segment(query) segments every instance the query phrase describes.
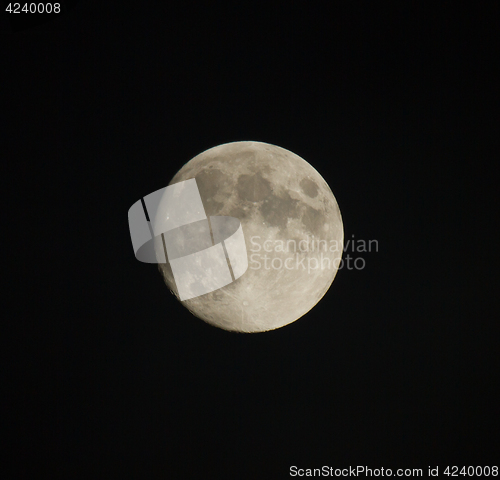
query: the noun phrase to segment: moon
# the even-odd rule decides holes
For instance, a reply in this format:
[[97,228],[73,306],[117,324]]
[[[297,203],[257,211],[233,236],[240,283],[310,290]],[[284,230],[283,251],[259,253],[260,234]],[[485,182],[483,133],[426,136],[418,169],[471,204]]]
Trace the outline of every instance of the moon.
[[[186,163],[170,181],[170,185],[195,178],[207,216],[228,216],[237,218],[241,222],[248,258],[248,268],[243,275],[220,289],[180,302],[195,316],[212,325],[229,331],[250,333],[270,331],[292,323],[310,311],[328,291],[337,273],[343,249],[343,225],[339,206],[327,182],[308,162],[290,151],[272,144],[253,141],[243,141],[223,144],[205,151]],[[168,288],[180,300],[171,267],[167,259],[167,263],[159,263],[158,268]]]

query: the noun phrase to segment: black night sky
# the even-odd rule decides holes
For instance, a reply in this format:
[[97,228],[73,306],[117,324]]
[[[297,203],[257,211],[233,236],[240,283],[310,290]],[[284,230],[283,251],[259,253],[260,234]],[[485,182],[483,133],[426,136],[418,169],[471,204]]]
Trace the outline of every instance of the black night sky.
[[[7,193],[4,248],[9,286],[5,286],[3,372],[5,479],[59,478],[64,479],[288,479],[291,465],[304,468],[364,466],[375,468],[418,468],[500,464],[500,373],[498,323],[498,246],[494,223],[498,217],[499,93],[499,2],[478,2],[462,10],[457,2],[330,2],[327,8],[311,2],[266,3],[215,2],[205,5],[195,2],[62,2],[66,10],[56,18],[3,13],[0,55],[1,147]],[[155,266],[135,261],[127,221],[128,208],[143,196],[166,185],[184,163],[210,147],[244,139],[276,144],[303,157],[321,173],[334,193],[343,215],[345,239],[377,239],[379,251],[363,254],[365,269],[340,271],[325,298],[297,322],[266,334],[235,334],[212,327],[191,315],[167,290]]]

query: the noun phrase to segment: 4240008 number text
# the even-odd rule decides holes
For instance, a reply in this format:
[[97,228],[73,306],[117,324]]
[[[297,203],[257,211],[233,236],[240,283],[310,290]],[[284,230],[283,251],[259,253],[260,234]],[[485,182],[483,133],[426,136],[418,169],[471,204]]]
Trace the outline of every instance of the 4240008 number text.
[[6,10],[9,13],[61,13],[61,3],[25,3],[22,7],[20,3],[9,3]]
[[498,470],[499,466],[471,466],[467,467],[449,466],[444,470],[443,474],[447,476],[453,477],[464,476],[490,476],[497,477],[499,472]]

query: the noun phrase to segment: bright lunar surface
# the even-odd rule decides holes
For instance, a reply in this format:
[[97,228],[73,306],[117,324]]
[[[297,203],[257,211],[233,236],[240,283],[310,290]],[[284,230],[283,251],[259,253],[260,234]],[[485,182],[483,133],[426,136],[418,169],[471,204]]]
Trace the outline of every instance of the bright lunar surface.
[[[228,216],[237,218],[241,223],[247,252],[248,266],[246,272],[234,281],[221,288],[182,302],[193,314],[208,323],[226,330],[241,332],[262,332],[279,328],[297,320],[314,307],[329,289],[337,272],[343,248],[343,226],[339,207],[333,194],[325,180],[310,164],[292,152],[274,145],[258,142],[247,141],[224,144],[203,152],[184,165],[171,181],[170,185],[195,178],[207,216]],[[180,300],[170,263],[159,263],[159,269],[167,286]]]

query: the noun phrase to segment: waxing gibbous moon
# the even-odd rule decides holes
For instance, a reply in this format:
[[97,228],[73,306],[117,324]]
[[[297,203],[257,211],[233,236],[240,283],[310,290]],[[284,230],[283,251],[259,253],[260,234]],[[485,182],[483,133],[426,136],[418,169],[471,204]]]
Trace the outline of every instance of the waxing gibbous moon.
[[[185,307],[197,317],[216,327],[235,332],[262,332],[280,328],[297,320],[313,308],[330,288],[338,269],[343,247],[343,224],[337,201],[325,180],[310,164],[297,155],[283,148],[262,142],[245,141],[224,144],[205,151],[186,163],[172,179],[170,185],[195,178],[206,215],[235,217],[241,222],[248,258],[248,268],[244,274],[224,287],[181,302]],[[168,288],[180,300],[171,267],[168,263],[158,263],[159,269]]]

